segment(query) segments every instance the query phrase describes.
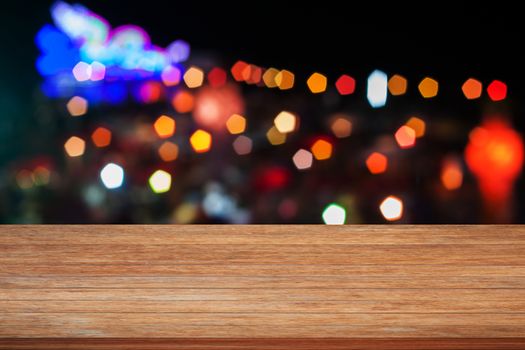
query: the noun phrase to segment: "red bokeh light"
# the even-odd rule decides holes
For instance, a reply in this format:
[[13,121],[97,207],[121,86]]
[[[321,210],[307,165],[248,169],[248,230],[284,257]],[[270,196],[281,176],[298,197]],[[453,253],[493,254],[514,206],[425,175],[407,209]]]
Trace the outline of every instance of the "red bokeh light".
[[348,95],[354,93],[355,89],[355,79],[347,75],[342,75],[336,82],[335,84],[338,91],[341,95]]
[[493,80],[487,88],[487,92],[491,100],[496,101],[500,101],[505,99],[507,94],[507,85],[504,83],[498,80]]

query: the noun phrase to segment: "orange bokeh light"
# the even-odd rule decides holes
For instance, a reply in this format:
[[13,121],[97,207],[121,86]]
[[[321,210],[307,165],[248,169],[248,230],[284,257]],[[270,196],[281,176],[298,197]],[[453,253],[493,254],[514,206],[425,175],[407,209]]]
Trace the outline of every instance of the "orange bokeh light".
[[161,115],[155,122],[153,126],[154,126],[155,131],[160,138],[167,138],[172,136],[175,132],[176,124],[174,119],[169,117],[165,115]]
[[520,134],[511,128],[505,121],[498,119],[491,119],[486,121],[480,126],[472,130],[469,136],[470,140],[465,150],[465,159],[469,168],[479,180],[481,190],[484,197],[488,202],[498,203],[506,202],[510,195],[514,181],[521,171],[524,159],[523,140]]
[[388,160],[386,156],[380,153],[376,152],[370,154],[368,158],[366,160],[366,165],[371,174],[378,174],[383,173],[387,170],[388,164]]
[[321,139],[319,139],[312,145],[311,150],[312,153],[316,160],[324,160],[329,159],[332,155],[333,147],[331,143],[325,140]]
[[327,86],[327,80],[326,76],[316,72],[317,73],[314,73],[309,77],[307,81],[307,85],[311,92],[315,94],[317,93],[321,93],[325,91]]
[[466,98],[470,100],[472,99],[476,99],[480,97],[482,93],[482,83],[475,79],[471,78],[469,78],[462,86],[462,91]]
[[187,113],[192,111],[194,107],[194,96],[189,92],[184,90],[180,90],[174,95],[172,100],[172,104],[175,110],[179,113]]
[[405,94],[407,90],[407,79],[404,77],[400,75],[396,74],[391,77],[388,82],[388,88],[390,92],[393,96],[397,96]]
[[416,117],[412,117],[404,124],[407,126],[411,128],[415,131],[415,134],[416,138],[420,138],[424,136],[425,135],[426,127],[426,123],[420,118]]
[[418,86],[418,88],[421,94],[424,98],[430,98],[434,97],[438,94],[439,86],[438,82],[430,77],[427,77],[422,80]]
[[399,128],[395,134],[395,137],[396,141],[400,147],[404,149],[411,148],[415,146],[416,138],[416,134],[415,130],[408,126],[404,125]]
[[166,141],[159,147],[158,152],[159,156],[163,161],[168,162],[172,161],[177,159],[179,153],[179,149],[177,145],[177,144],[174,143],[169,141]]
[[460,161],[455,157],[446,157],[443,161],[441,172],[441,180],[444,187],[448,190],[455,190],[461,187],[463,180],[463,173]]
[[111,131],[106,128],[102,127],[98,127],[92,134],[91,136],[92,140],[95,145],[95,146],[100,148],[108,146],[111,142],[111,138],[112,136]]

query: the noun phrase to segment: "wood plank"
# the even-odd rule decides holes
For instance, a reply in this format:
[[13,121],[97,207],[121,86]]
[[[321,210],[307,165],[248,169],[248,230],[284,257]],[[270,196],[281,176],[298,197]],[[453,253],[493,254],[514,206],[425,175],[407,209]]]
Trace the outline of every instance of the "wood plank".
[[358,265],[330,264],[317,265],[271,264],[229,264],[178,264],[152,265],[148,259],[140,264],[64,264],[60,263],[43,265],[23,264],[18,263],[10,264],[0,264],[0,276],[72,276],[80,274],[86,276],[126,276],[130,277],[151,276],[289,276],[292,272],[294,276],[344,276],[348,277],[369,276],[381,277],[402,276],[450,276],[454,277],[465,276],[496,276],[503,277],[508,276],[521,277],[525,276],[525,265],[515,266],[495,266],[491,265],[463,266],[459,269],[454,265]]
[[458,302],[485,301],[525,301],[525,289],[433,289],[423,292],[419,289],[331,289],[327,288],[309,289],[288,289],[284,291],[276,289],[259,289],[255,288],[239,289],[194,289],[180,288],[158,289],[83,289],[50,289],[0,289],[0,301],[31,301],[35,300],[44,301],[48,300],[55,301],[77,301],[81,300],[96,301],[193,301],[197,300],[206,301],[251,301],[255,302],[268,301],[344,301],[355,302],[372,300],[379,301],[447,301],[454,300]]
[[[94,312],[113,313],[211,313],[215,312],[220,313],[321,313],[329,314],[346,313],[410,313],[414,314],[429,313],[443,314],[456,313],[525,313],[525,301],[507,300],[472,300],[468,301],[452,299],[415,301],[411,300],[382,300],[338,301],[323,300],[313,301],[285,301],[275,300],[267,301],[239,300],[233,301],[211,300],[158,301],[132,300],[106,300],[102,301],[94,300],[71,300],[67,301],[55,300],[36,300],[0,300],[0,309],[4,313],[37,313],[45,311],[51,313],[90,313]],[[275,317],[276,322],[280,319]]]
[[[137,338],[202,339],[202,343],[187,343],[190,349],[228,348],[227,344],[236,344],[240,350],[244,345],[233,339],[304,338],[330,338],[364,339],[363,348],[378,338],[411,339],[499,338],[505,347],[505,338],[520,338],[508,346],[517,348],[525,334],[525,226],[254,226],[0,226],[0,349],[28,346],[29,342],[8,342],[11,338],[86,337],[103,338],[110,341],[116,338]],[[296,348],[290,343],[272,343],[273,349]],[[335,348],[349,348],[349,343],[333,341]],[[222,339],[217,345],[204,342],[209,338]],[[300,346],[316,348],[312,343],[296,341]],[[259,344],[245,343],[248,349],[261,348]],[[157,343],[165,348],[172,348],[170,343]],[[109,343],[98,343],[100,349]],[[126,345],[130,349],[140,343]]]
[[363,225],[340,226],[296,225],[242,225],[238,226],[204,225],[46,225],[44,230],[41,226],[23,225],[3,225],[1,229],[0,244],[59,244],[74,245],[85,244],[90,245],[95,243],[109,245],[134,244],[134,245],[165,244],[222,244],[285,244],[289,245],[346,244],[410,244],[414,245],[425,244],[523,244],[525,240],[525,226],[521,225]]
[[35,288],[39,289],[48,288],[113,288],[120,289],[125,288],[136,289],[195,288],[217,288],[224,289],[228,288],[289,289],[320,288],[321,289],[332,288],[378,288],[382,289],[397,288],[423,289],[460,288],[486,288],[525,289],[525,277],[510,276],[504,277],[475,277],[434,277],[430,276],[414,278],[410,276],[402,277],[359,277],[291,276],[246,277],[240,276],[231,277],[213,276],[185,277],[158,277],[154,276],[136,277],[117,277],[61,276],[52,278],[46,277],[0,277],[0,288],[6,289],[13,288]]
[[503,245],[499,244],[489,245],[465,244],[451,245],[420,245],[416,248],[412,245],[333,245],[329,244],[319,245],[261,245],[249,244],[227,245],[141,245],[104,245],[100,244],[68,245],[49,245],[12,244],[8,245],[0,245],[0,264],[16,263],[35,264],[50,264],[58,263],[69,264],[96,263],[103,264],[139,264],[147,261],[153,264],[165,264],[169,262],[180,264],[299,264],[311,265],[314,260],[316,264],[334,264],[353,265],[428,264],[495,265],[523,265],[525,261],[525,244]]
[[125,350],[133,349],[138,350],[229,350],[233,349],[240,350],[281,350],[285,349],[304,350],[397,350],[465,350],[469,349],[484,350],[522,350],[525,346],[525,339],[521,338],[494,339],[478,338],[461,339],[457,338],[427,338],[423,339],[405,338],[372,339],[354,338],[261,338],[257,339],[237,338],[165,338],[161,339],[143,338],[108,338],[104,339],[96,338],[83,338],[79,339],[63,338],[40,338],[26,339],[14,338],[4,339],[0,338],[0,350],[7,350]]

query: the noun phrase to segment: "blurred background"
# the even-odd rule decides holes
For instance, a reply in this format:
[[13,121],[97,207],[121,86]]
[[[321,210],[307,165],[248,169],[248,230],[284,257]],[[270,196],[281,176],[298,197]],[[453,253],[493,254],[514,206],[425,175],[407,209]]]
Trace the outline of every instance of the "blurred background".
[[524,37],[519,12],[502,2],[483,4],[373,4],[328,2],[296,5],[279,2],[215,2],[150,0],[142,2],[107,1],[57,2],[48,1],[8,2],[2,5],[0,72],[0,223],[394,223],[525,223],[525,185],[523,176],[524,86],[522,74]]

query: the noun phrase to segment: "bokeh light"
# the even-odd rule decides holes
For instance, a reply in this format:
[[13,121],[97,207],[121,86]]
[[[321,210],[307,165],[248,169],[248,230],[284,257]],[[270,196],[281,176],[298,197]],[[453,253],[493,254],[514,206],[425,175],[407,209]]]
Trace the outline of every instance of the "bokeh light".
[[420,138],[424,136],[426,131],[426,124],[424,120],[418,117],[412,117],[404,124],[407,126],[413,129],[415,133],[416,138]]
[[239,134],[244,132],[246,128],[246,119],[242,116],[238,114],[233,114],[226,122],[226,126],[228,130],[231,134]]
[[432,78],[428,77],[426,77],[419,83],[418,88],[422,97],[427,98],[432,98],[436,96],[437,96],[438,92],[439,86],[438,82]]
[[345,223],[346,219],[346,211],[343,207],[336,203],[331,203],[324,209],[322,214],[322,218],[325,224],[330,225],[341,225]]
[[201,86],[202,86],[204,79],[204,72],[199,68],[192,66],[185,72],[183,78],[188,88],[197,88]]
[[110,130],[104,127],[99,127],[92,133],[91,138],[96,147],[100,148],[109,146],[111,142],[112,135]]
[[244,79],[247,84],[257,84],[261,81],[262,75],[262,68],[259,67],[251,64],[246,67],[245,67],[243,71],[243,75]]
[[234,141],[232,145],[234,149],[235,152],[239,155],[246,155],[252,152],[253,143],[252,140],[248,137],[244,135],[239,135]]
[[381,153],[378,152],[374,152],[368,156],[366,160],[366,165],[371,174],[378,174],[383,173],[387,170],[388,164],[388,160],[386,156]]
[[388,89],[390,93],[394,96],[397,96],[405,94],[407,90],[407,79],[401,75],[395,74],[389,79],[388,84]]
[[163,91],[162,87],[160,83],[156,81],[147,81],[141,85],[139,89],[137,98],[138,98],[140,102],[147,104],[155,103],[159,101]]
[[161,115],[155,122],[153,126],[154,126],[155,131],[160,138],[168,138],[172,136],[175,132],[176,124],[174,119],[168,116],[164,115]]
[[314,73],[309,77],[307,81],[307,85],[311,92],[315,94],[317,93],[321,93],[325,91],[327,86],[327,80],[326,76],[316,72],[317,73]]
[[313,157],[312,153],[304,149],[301,149],[296,152],[292,158],[293,162],[297,169],[301,170],[305,170],[310,168],[312,165],[313,161]]
[[316,160],[324,160],[328,159],[332,156],[333,146],[331,143],[323,139],[318,139],[320,140],[315,141],[311,148],[311,151]]
[[443,185],[447,190],[455,190],[461,187],[463,180],[463,172],[462,168],[461,163],[458,157],[450,156],[444,159],[442,163],[441,172],[440,178]]
[[166,49],[168,56],[172,63],[179,63],[188,60],[190,53],[190,45],[185,41],[179,39],[170,44]]
[[225,85],[227,80],[227,76],[226,71],[218,67],[214,67],[208,74],[207,76],[209,85],[214,88],[218,88],[223,86]]
[[90,64],[82,61],[77,63],[74,67],[72,71],[73,75],[78,82],[82,82],[87,81],[91,79],[92,72],[92,68]]
[[367,98],[370,104],[373,108],[377,108],[385,106],[387,99],[387,86],[388,82],[387,75],[383,72],[379,70],[375,70],[369,75],[367,83]]
[[78,157],[83,155],[85,151],[85,141],[81,138],[76,136],[72,136],[65,142],[64,147],[65,150],[68,156],[73,157]]
[[192,93],[188,91],[184,90],[178,90],[174,95],[172,99],[172,103],[173,107],[177,112],[182,114],[184,113],[188,113],[192,111],[194,107],[194,97]]
[[353,94],[355,91],[355,86],[356,84],[355,79],[348,75],[341,75],[338,79],[335,84],[337,91],[342,95],[346,95]]
[[292,89],[294,85],[294,83],[295,77],[293,73],[287,70],[280,70],[275,76],[274,80],[280,90],[285,90]]
[[149,185],[153,192],[159,194],[164,193],[169,191],[171,187],[172,177],[169,173],[163,170],[156,170],[150,177],[148,181]]
[[482,92],[482,83],[479,81],[473,78],[468,78],[462,86],[462,91],[466,98],[470,100],[479,98],[481,96]]
[[106,69],[105,65],[99,62],[95,61],[96,62],[91,63],[91,78],[90,76],[91,81],[100,81],[104,79],[106,74]]
[[275,68],[268,68],[264,73],[262,77],[264,84],[269,88],[274,88],[278,86],[278,85],[275,80],[276,75],[280,72]]
[[395,139],[398,144],[402,149],[406,149],[414,147],[416,142],[416,132],[410,127],[406,125],[402,125],[396,132],[395,135]]
[[278,114],[274,120],[274,124],[277,129],[280,133],[284,133],[284,134],[293,132],[296,128],[297,124],[297,117],[293,114],[287,111],[283,111]]
[[283,144],[287,141],[286,140],[287,137],[285,133],[281,133],[275,126],[273,126],[267,131],[266,136],[270,144],[274,146]]
[[100,177],[102,182],[107,189],[115,189],[121,187],[124,181],[124,172],[123,168],[119,165],[114,163],[109,163],[104,166],[100,173]]
[[86,99],[79,96],[73,96],[68,102],[66,106],[67,109],[71,116],[78,117],[76,116],[81,116],[87,113],[88,107],[88,102]]
[[350,120],[343,116],[335,116],[332,122],[330,127],[334,135],[338,138],[345,138],[350,136],[352,132],[352,124]]
[[487,92],[489,96],[492,101],[500,101],[505,99],[507,94],[507,85],[499,80],[495,80],[491,82],[487,88]]
[[226,85],[220,88],[203,87],[196,95],[195,100],[195,106],[193,112],[194,119],[200,126],[218,131],[224,129],[227,120],[234,114],[243,114],[244,110],[244,102],[240,93],[236,86]]
[[196,153],[203,153],[208,152],[211,148],[212,142],[212,138],[211,134],[201,129],[199,129],[192,134],[190,138],[190,143],[192,147]]
[[477,178],[479,182],[481,191],[484,198],[487,203],[492,203],[503,206],[509,199],[515,179],[521,172],[524,160],[524,145],[522,136],[510,127],[507,122],[501,119],[494,117],[484,121],[482,125],[472,130],[469,136],[469,142],[465,150],[465,159],[469,169]]
[[169,86],[169,87],[178,85],[180,83],[181,77],[182,74],[180,69],[178,67],[169,65],[169,66],[165,67],[162,72],[161,74],[161,78],[164,84],[164,85]]
[[380,205],[380,211],[384,218],[389,221],[394,221],[398,220],[402,217],[403,213],[403,202],[398,198],[394,196],[389,196],[383,200]]
[[243,73],[246,67],[248,67],[248,63],[240,60],[233,65],[231,69],[231,73],[235,81],[240,82],[245,80]]
[[179,153],[179,149],[178,145],[174,143],[169,141],[165,141],[159,148],[158,151],[159,157],[165,162],[169,162],[173,161],[177,159]]

